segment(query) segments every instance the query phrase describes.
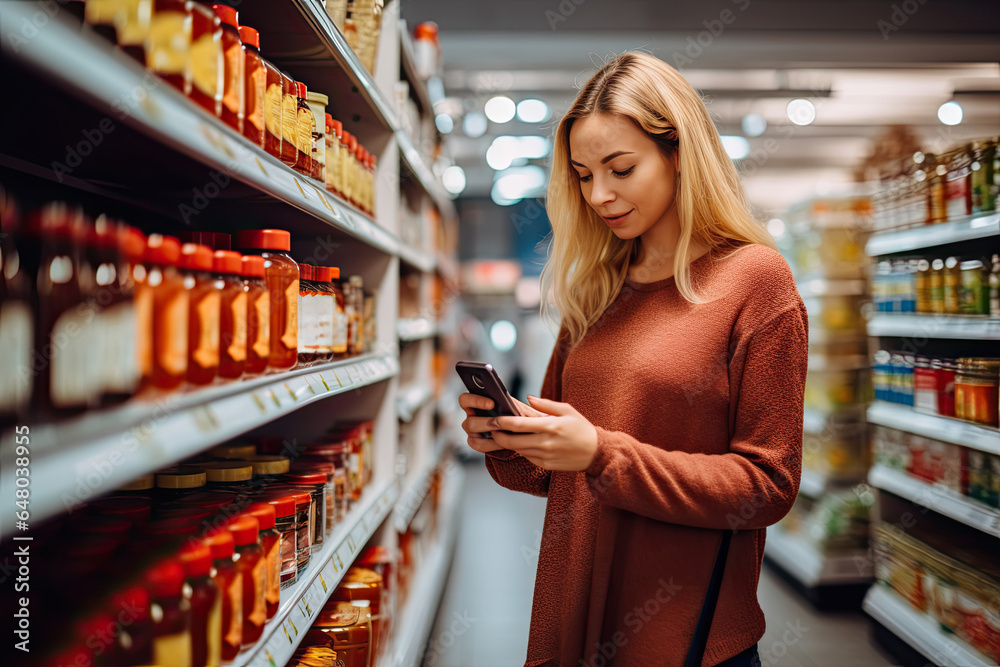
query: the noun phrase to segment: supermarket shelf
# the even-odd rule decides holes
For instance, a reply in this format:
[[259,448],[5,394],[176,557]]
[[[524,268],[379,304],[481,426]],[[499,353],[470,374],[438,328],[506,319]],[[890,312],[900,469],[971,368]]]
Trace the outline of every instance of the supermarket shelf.
[[923,226],[906,229],[881,232],[872,235],[867,242],[865,250],[868,256],[876,256],[903,252],[1000,235],[1000,213],[983,214],[951,222]]
[[436,325],[430,318],[404,318],[397,321],[397,326],[398,336],[401,341],[410,342],[434,337],[438,331]]
[[[142,475],[157,470],[300,409],[305,405],[391,378],[399,372],[398,359],[391,355],[369,355],[356,358],[184,393],[170,394],[158,399],[136,399],[117,408],[93,412],[54,425],[30,425],[31,467],[32,479],[30,505],[32,521],[38,521],[118,487]],[[0,479],[1,487],[14,489],[13,433],[5,433],[0,450],[5,452]],[[2,529],[7,532],[13,524],[13,513],[4,513]]]
[[398,243],[398,255],[403,262],[423,272],[429,273],[435,270],[437,263],[436,257],[430,254],[422,252],[408,245],[401,240]]
[[862,583],[872,580],[872,563],[869,555],[863,550],[832,555],[824,555],[805,539],[792,535],[778,527],[768,528],[764,555],[804,586],[808,588],[824,585],[853,584]]
[[430,489],[432,476],[448,446],[448,437],[442,433],[436,440],[429,459],[421,471],[402,493],[394,513],[394,524],[398,532],[405,532],[409,526]]
[[802,468],[799,489],[799,494],[811,498],[818,498],[823,495],[828,484],[827,477],[822,473],[805,467]]
[[411,90],[414,94],[422,108],[423,114],[433,116],[433,105],[430,98],[426,81],[420,77],[417,71],[415,49],[412,37],[405,20],[399,20],[400,50],[402,69],[408,81]]
[[821,436],[829,430],[831,434],[841,429],[856,428],[863,424],[865,417],[865,405],[849,405],[830,411],[805,407],[803,417],[803,433]]
[[413,420],[419,410],[433,398],[433,393],[429,386],[419,386],[415,383],[405,388],[401,387],[397,395],[396,401],[397,413],[400,420],[404,422],[409,422]]
[[864,280],[855,279],[849,280],[835,280],[818,277],[813,279],[806,277],[796,284],[801,297],[805,298],[827,296],[862,296],[866,294],[866,284]]
[[[333,228],[383,252],[395,255],[400,244],[394,235],[382,229],[354,207],[327,192],[323,184],[302,176],[200,109],[142,67],[89,32],[73,28],[56,17],[32,39],[19,46],[18,61],[39,72],[59,90],[92,106],[113,129],[102,142],[100,154],[83,162],[74,177],[99,181],[115,178],[123,201],[132,201],[163,173],[163,200],[176,196],[178,203],[170,215],[188,218],[201,212],[191,192],[219,192],[216,198],[205,197],[203,206],[222,206],[231,215],[252,214],[254,221],[277,224],[294,232],[314,234]],[[16,140],[5,144],[5,151],[14,151],[5,161],[16,164],[19,155],[34,164],[50,164],[50,154],[61,156],[65,150],[56,136],[33,152],[36,140]],[[121,170],[112,157],[121,151],[127,154],[131,150],[166,148],[162,164],[151,162],[148,170]],[[32,3],[0,3],[0,22],[16,26],[31,17]],[[124,114],[121,100],[129,100],[136,90],[144,91],[144,103],[131,105]],[[117,119],[129,130],[119,129],[111,119]]]
[[900,595],[884,584],[876,584],[871,587],[863,602],[863,609],[876,621],[888,629],[935,664],[950,667],[975,667],[995,664],[965,642],[953,635],[944,633],[937,620],[916,609]]
[[399,479],[394,478],[386,481],[377,492],[361,500],[360,505],[352,509],[342,523],[336,526],[321,550],[312,555],[308,569],[303,578],[281,593],[282,600],[276,615],[265,627],[263,636],[253,647],[240,655],[230,664],[234,667],[250,666],[257,667],[269,667],[286,664],[347,570],[365,545],[388,515],[399,494]]
[[1000,318],[980,316],[964,316],[921,314],[877,314],[869,320],[867,328],[869,336],[922,337],[926,338],[945,339],[1000,340]]
[[455,207],[451,199],[447,196],[431,170],[426,164],[414,145],[412,139],[404,131],[396,131],[396,137],[402,159],[419,184],[431,197],[444,219],[453,219],[457,215]]
[[945,417],[920,413],[906,406],[878,401],[868,407],[867,416],[868,422],[991,453],[1000,456],[1000,430]]
[[424,651],[436,617],[436,611],[445,587],[457,539],[458,514],[465,480],[465,472],[461,466],[456,466],[450,480],[446,483],[441,505],[439,525],[442,532],[438,542],[423,561],[411,587],[406,605],[401,614],[401,619],[394,649],[395,656],[391,664],[395,667],[409,667],[422,664],[421,656]]
[[869,361],[866,356],[858,355],[842,355],[808,354],[808,370],[815,371],[849,371],[865,369],[869,368]]
[[876,464],[869,472],[868,480],[871,485],[921,505],[993,536],[1000,537],[1000,512],[942,486],[929,484],[902,471]]

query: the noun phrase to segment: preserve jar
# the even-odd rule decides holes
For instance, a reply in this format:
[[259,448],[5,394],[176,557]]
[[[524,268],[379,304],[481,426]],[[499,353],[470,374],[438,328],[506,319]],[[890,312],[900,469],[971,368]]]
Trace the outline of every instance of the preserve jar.
[[333,360],[333,345],[336,309],[336,298],[332,283],[333,279],[333,271],[328,267],[315,267],[318,305],[317,342],[317,362],[327,362]]
[[307,176],[311,176],[313,172],[313,155],[314,135],[316,131],[316,124],[315,119],[307,101],[308,91],[305,84],[294,80],[296,95],[296,136],[295,141],[298,152],[297,160],[294,168],[299,172]]
[[264,149],[277,159],[281,160],[283,153],[283,94],[284,80],[279,69],[266,59],[262,59],[262,63],[265,73],[265,109],[264,113],[265,129]]
[[238,133],[243,133],[245,100],[244,102],[245,82],[244,70],[245,64],[245,56],[239,30],[238,11],[229,6],[218,4],[211,6],[222,25],[221,44],[223,68],[223,80],[220,118]]
[[265,564],[259,536],[260,529],[258,519],[244,512],[228,523],[227,528],[233,536],[236,555],[234,559],[243,581],[243,624],[241,646],[246,647],[252,645],[260,638],[266,618],[265,585]]
[[366,609],[342,602],[328,602],[320,613],[312,627],[327,634],[330,639],[330,646],[337,652],[338,664],[342,660],[345,667],[365,667],[370,664],[370,643],[372,632],[370,620]]
[[269,486],[266,490],[266,494],[285,495],[292,497],[296,505],[295,524],[295,550],[297,562],[296,569],[297,577],[301,577],[308,567],[311,558],[312,548],[312,537],[314,533],[313,520],[313,497],[309,489],[281,483]]
[[238,655],[241,646],[243,629],[243,576],[234,559],[235,549],[235,541],[232,533],[225,526],[208,530],[203,539],[204,543],[210,548],[213,561],[211,576],[221,596],[221,654],[224,661],[231,661]]
[[162,390],[176,389],[184,380],[187,371],[188,353],[188,335],[189,295],[177,266],[180,258],[180,243],[176,238],[153,234],[148,237],[144,260],[147,271],[145,282],[153,291],[153,365],[149,383],[151,387]]
[[[276,525],[278,508],[274,505],[266,502],[254,502],[246,508],[245,513],[255,517],[259,523],[259,538],[264,566],[264,594],[266,609],[266,620],[273,618],[277,611],[280,599],[281,559],[281,532]],[[287,501],[285,505],[293,505],[293,501]]]
[[311,531],[310,540],[311,551],[316,552],[321,548],[325,540],[326,526],[326,499],[327,475],[320,473],[304,472],[300,473],[290,472],[280,477],[281,482],[309,493],[311,498],[309,510],[309,523]]
[[290,472],[294,474],[322,474],[325,478],[324,507],[323,513],[324,533],[328,534],[332,531],[335,524],[336,508],[336,468],[332,463],[311,457],[306,461],[303,457],[299,457],[291,466]]
[[248,297],[244,287],[242,273],[242,257],[238,252],[223,250],[216,250],[213,256],[213,267],[215,274],[215,286],[220,296],[220,333],[219,356],[219,377],[228,380],[239,379],[243,374],[247,358],[247,327]]
[[279,70],[281,81],[281,160],[294,169],[298,162],[299,151],[297,142],[298,136],[298,111],[297,88],[293,79],[283,71]]
[[348,344],[348,320],[346,309],[345,295],[341,287],[340,267],[327,267],[330,272],[330,284],[334,299],[334,313],[332,348],[332,355],[334,360],[349,357]]
[[1000,359],[970,358],[958,359],[958,371],[955,383],[956,416],[967,421],[994,427],[998,427],[998,408],[1000,408],[1000,393],[997,388],[1000,383]]
[[256,375],[264,372],[267,367],[270,351],[270,293],[265,278],[265,262],[263,258],[255,255],[242,257],[243,289],[247,296],[247,358],[244,370],[247,375]]
[[314,122],[312,153],[313,161],[312,178],[322,183],[326,183],[326,151],[327,141],[326,130],[327,126],[326,119],[328,115],[324,110],[330,99],[325,95],[315,92],[308,92],[306,99],[310,110],[313,114]]
[[960,264],[961,279],[959,311],[966,315],[990,315],[989,274],[989,269],[983,261],[976,259],[965,261]]
[[945,259],[942,279],[943,287],[944,312],[947,314],[958,314],[960,311],[961,272],[960,263],[957,257],[952,256]]
[[240,231],[236,241],[245,254],[256,254],[264,259],[265,276],[270,296],[270,344],[269,365],[272,370],[289,370],[296,365],[298,350],[297,340],[298,320],[299,268],[297,263],[290,257],[290,235],[287,231],[272,229]]
[[278,561],[279,583],[280,589],[286,588],[295,582],[297,578],[297,560],[296,545],[297,541],[296,526],[296,497],[300,495],[309,495],[288,490],[284,491],[280,489],[268,489],[254,496],[254,500],[271,505],[275,512],[275,531],[279,534],[278,553]]
[[357,147],[357,139],[349,132],[343,129],[341,139],[340,164],[341,173],[340,176],[340,194],[346,201],[353,204],[355,200],[354,182],[353,178],[354,170],[354,157]]
[[218,374],[219,364],[221,297],[212,275],[213,265],[212,251],[208,246],[186,243],[181,248],[180,264],[185,287],[188,292],[188,354],[186,378],[191,385],[201,386],[211,384]]
[[313,281],[314,267],[306,264],[299,264],[298,326],[298,351],[297,360],[299,365],[310,365],[316,362],[317,343],[316,338],[318,326],[318,306],[315,285]]
[[187,597],[190,603],[191,613],[191,666],[221,665],[222,596],[211,576],[213,561],[211,549],[200,540],[191,540],[186,543],[180,552],[179,559],[184,568],[187,587]]
[[132,347],[134,349],[141,383],[150,379],[153,366],[153,290],[147,281],[148,270],[144,262],[144,255],[147,243],[146,236],[136,229],[123,225],[120,229],[120,246],[127,261],[128,271],[128,279],[132,284],[133,301],[136,332]]
[[342,149],[341,140],[343,131],[341,122],[332,118],[331,114],[326,114],[327,130],[327,153],[326,162],[327,168],[325,181],[327,190],[339,197],[343,198],[341,184],[341,161]]
[[244,72],[244,104],[243,135],[254,145],[265,148],[264,140],[265,134],[265,97],[267,86],[267,73],[260,55],[260,43],[258,31],[248,26],[239,26],[239,35],[243,44]]
[[195,464],[205,471],[207,480],[206,487],[207,491],[222,490],[244,494],[252,492],[252,467],[248,462],[240,460],[227,460],[223,461],[200,462]]
[[[333,442],[308,445],[299,460],[308,462],[321,461],[333,465],[333,486],[332,519],[334,525],[344,520],[349,509],[351,493],[350,477],[348,473],[350,457],[350,446],[342,442]],[[328,507],[332,506],[328,502]]]
[[191,44],[187,65],[189,85],[188,95],[196,104],[214,116],[221,117],[221,110],[224,85],[223,34],[221,21],[211,9],[199,3],[189,0],[185,3],[191,24]]
[[207,456],[213,459],[224,460],[245,460],[249,457],[256,455],[256,445],[245,443],[230,444],[220,445],[213,447],[206,452]]

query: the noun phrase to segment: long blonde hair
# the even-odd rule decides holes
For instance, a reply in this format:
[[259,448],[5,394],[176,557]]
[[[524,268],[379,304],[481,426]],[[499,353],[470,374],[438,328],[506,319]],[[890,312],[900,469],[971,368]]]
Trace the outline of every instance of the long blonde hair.
[[619,294],[631,263],[638,257],[641,239],[620,240],[589,205],[581,193],[578,173],[570,166],[569,135],[574,121],[594,113],[618,114],[631,119],[649,135],[668,156],[679,154],[676,200],[681,228],[673,262],[676,285],[685,300],[701,303],[692,286],[687,257],[693,241],[712,248],[726,245],[739,246],[753,243],[776,247],[769,233],[754,220],[736,170],[699,95],[675,69],[649,54],[629,51],[607,62],[584,86],[556,130],[546,207],[552,228],[552,240],[541,276],[542,316],[553,320],[555,307],[569,336],[570,346],[575,346]]

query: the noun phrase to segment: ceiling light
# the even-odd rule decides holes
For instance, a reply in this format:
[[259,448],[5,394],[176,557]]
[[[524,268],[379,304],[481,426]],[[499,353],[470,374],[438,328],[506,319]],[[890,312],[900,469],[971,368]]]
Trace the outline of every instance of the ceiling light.
[[746,138],[738,136],[722,135],[720,138],[728,156],[733,160],[739,160],[745,158],[749,155],[750,149],[749,143]]
[[446,191],[452,195],[458,195],[466,188],[466,175],[461,166],[453,165],[445,169],[442,176],[442,183]]
[[499,171],[510,167],[515,160],[527,160],[544,158],[550,155],[552,146],[548,138],[537,135],[526,135],[520,136],[502,135],[495,138],[487,152],[487,162],[491,168]]
[[536,99],[526,99],[519,102],[516,108],[517,118],[521,121],[527,123],[538,123],[547,121],[551,116],[551,111],[548,105],[544,101]]
[[503,96],[498,96],[492,98],[485,103],[484,110],[486,115],[489,120],[499,124],[509,122],[514,116],[516,111],[516,107],[514,103],[510,98]]
[[454,121],[451,116],[445,113],[440,113],[435,116],[435,124],[438,130],[443,134],[450,134],[454,128]]
[[773,218],[768,221],[766,227],[768,232],[775,238],[783,236],[786,231],[786,225],[781,219]]
[[811,101],[799,98],[791,100],[786,107],[786,113],[789,120],[793,123],[797,125],[803,126],[811,124],[815,119],[816,115],[815,108]]
[[756,137],[761,135],[766,131],[767,125],[767,121],[762,115],[755,113],[749,113],[742,120],[742,127],[744,134],[750,137]]
[[517,331],[515,325],[507,320],[498,320],[490,327],[490,338],[493,345],[497,351],[502,352],[510,351],[515,346],[517,338]]
[[937,111],[937,115],[939,119],[943,124],[951,126],[957,125],[961,123],[963,119],[963,110],[960,104],[952,100],[941,105]]
[[494,190],[500,198],[507,200],[517,200],[529,197],[543,196],[546,183],[546,171],[537,165],[529,165],[529,166],[509,168],[497,174],[494,185]]
[[488,128],[488,121],[486,117],[482,112],[476,111],[471,111],[464,117],[462,129],[464,133],[471,138],[478,138],[485,134]]

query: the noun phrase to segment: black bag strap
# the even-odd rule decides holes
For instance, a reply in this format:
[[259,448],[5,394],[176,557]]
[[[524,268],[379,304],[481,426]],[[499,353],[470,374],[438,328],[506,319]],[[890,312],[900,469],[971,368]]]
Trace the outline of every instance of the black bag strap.
[[701,611],[698,618],[693,638],[684,663],[684,667],[700,667],[707,644],[707,640],[717,603],[728,553],[731,538],[733,531],[724,530],[721,542]]

